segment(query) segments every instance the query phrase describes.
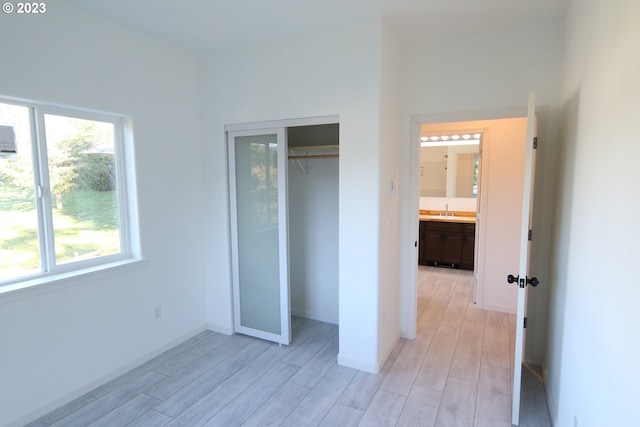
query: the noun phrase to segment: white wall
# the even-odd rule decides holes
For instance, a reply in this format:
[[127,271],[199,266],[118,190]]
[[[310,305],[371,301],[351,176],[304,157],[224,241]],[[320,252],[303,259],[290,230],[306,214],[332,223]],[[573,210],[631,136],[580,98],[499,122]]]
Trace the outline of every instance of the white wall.
[[339,197],[339,282],[340,363],[371,370],[376,370],[378,342],[377,338],[379,211],[380,176],[379,131],[374,124],[379,122],[380,95],[380,23],[373,21],[299,35],[294,38],[264,41],[250,46],[210,52],[201,57],[202,95],[202,119],[205,139],[207,226],[203,233],[208,237],[206,253],[208,322],[212,329],[230,332],[232,328],[228,194],[225,139],[223,128],[224,124],[305,117],[339,115],[340,124]]
[[380,112],[379,116],[380,138],[380,148],[379,155],[380,171],[378,176],[380,213],[378,248],[379,289],[377,321],[378,329],[377,364],[376,371],[381,368],[384,361],[390,353],[400,336],[400,257],[402,245],[413,246],[413,241],[401,240],[400,231],[400,192],[405,183],[401,177],[402,141],[402,104],[403,96],[402,77],[405,64],[404,47],[393,28],[383,22],[381,36],[381,55],[379,65],[381,71],[380,86]]
[[[123,370],[205,327],[203,239],[202,171],[198,108],[198,83],[197,60],[194,55],[139,34],[61,2],[47,1],[47,14],[39,16],[2,15],[0,19],[0,52],[3,58],[0,85],[2,95],[125,114],[132,117],[135,142],[135,166],[137,170],[139,225],[142,255],[151,261],[131,271],[126,269],[110,275],[91,275],[80,280],[59,282],[36,290],[0,295],[0,426],[18,419],[20,424],[78,395]],[[154,308],[161,305],[163,314],[160,320],[154,320]]]
[[289,160],[288,179],[289,211],[290,293],[292,314],[329,323],[338,324],[338,215],[339,162],[336,158],[300,159],[307,172],[302,170],[297,163]]
[[625,213],[637,212],[640,205],[638,194],[640,146],[638,139],[637,119],[640,114],[640,52],[640,3],[634,0],[623,0],[605,3],[593,0],[582,0],[571,3],[567,24],[565,74],[562,93],[564,128],[559,187],[553,270],[553,282],[546,374],[553,418],[558,426],[636,425],[638,421],[636,406],[640,392],[638,354],[640,333],[635,325],[640,288],[634,279],[638,256],[637,238],[640,234],[640,223],[626,218]]
[[442,211],[444,215],[448,206],[449,212],[477,212],[477,198],[465,198],[429,197],[419,197],[419,210],[425,210]]
[[508,30],[500,29],[490,32],[412,41],[409,45],[407,53],[408,61],[405,80],[407,94],[405,110],[410,114],[423,114],[508,108],[525,105],[529,90],[536,90],[538,104],[557,104],[561,77],[563,21],[547,23],[538,23]]

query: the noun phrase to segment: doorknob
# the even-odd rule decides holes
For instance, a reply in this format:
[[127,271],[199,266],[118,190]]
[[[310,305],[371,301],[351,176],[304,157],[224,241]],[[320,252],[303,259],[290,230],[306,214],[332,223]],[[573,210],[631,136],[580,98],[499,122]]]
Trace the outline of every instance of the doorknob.
[[510,273],[507,277],[507,281],[509,284],[518,283],[521,288],[525,288],[525,284],[529,284],[534,287],[535,287],[539,284],[539,280],[535,277],[530,278],[528,277],[521,279],[520,280],[519,276],[515,276],[511,274]]

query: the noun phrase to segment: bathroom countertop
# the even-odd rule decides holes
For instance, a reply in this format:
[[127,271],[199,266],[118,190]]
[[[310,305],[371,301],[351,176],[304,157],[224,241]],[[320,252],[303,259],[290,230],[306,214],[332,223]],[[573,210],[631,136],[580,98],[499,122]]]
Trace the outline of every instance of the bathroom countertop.
[[420,221],[430,221],[445,222],[468,223],[476,223],[476,216],[474,212],[460,212],[453,215],[441,215],[437,212],[425,211],[420,211],[419,218]]

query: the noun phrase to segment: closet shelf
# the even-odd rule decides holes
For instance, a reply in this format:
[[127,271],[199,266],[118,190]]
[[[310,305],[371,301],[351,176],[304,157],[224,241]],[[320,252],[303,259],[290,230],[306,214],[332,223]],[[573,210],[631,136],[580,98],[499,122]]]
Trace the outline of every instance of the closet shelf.
[[289,147],[289,153],[288,158],[291,159],[327,158],[335,158],[339,157],[339,145],[320,145],[316,146],[301,146]]

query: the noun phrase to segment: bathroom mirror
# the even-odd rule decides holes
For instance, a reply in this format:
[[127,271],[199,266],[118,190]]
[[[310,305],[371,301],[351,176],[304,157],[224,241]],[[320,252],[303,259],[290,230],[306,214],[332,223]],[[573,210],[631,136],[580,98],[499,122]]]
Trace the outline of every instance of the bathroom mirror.
[[477,143],[466,145],[454,145],[420,146],[420,197],[477,198],[478,183],[479,146]]

